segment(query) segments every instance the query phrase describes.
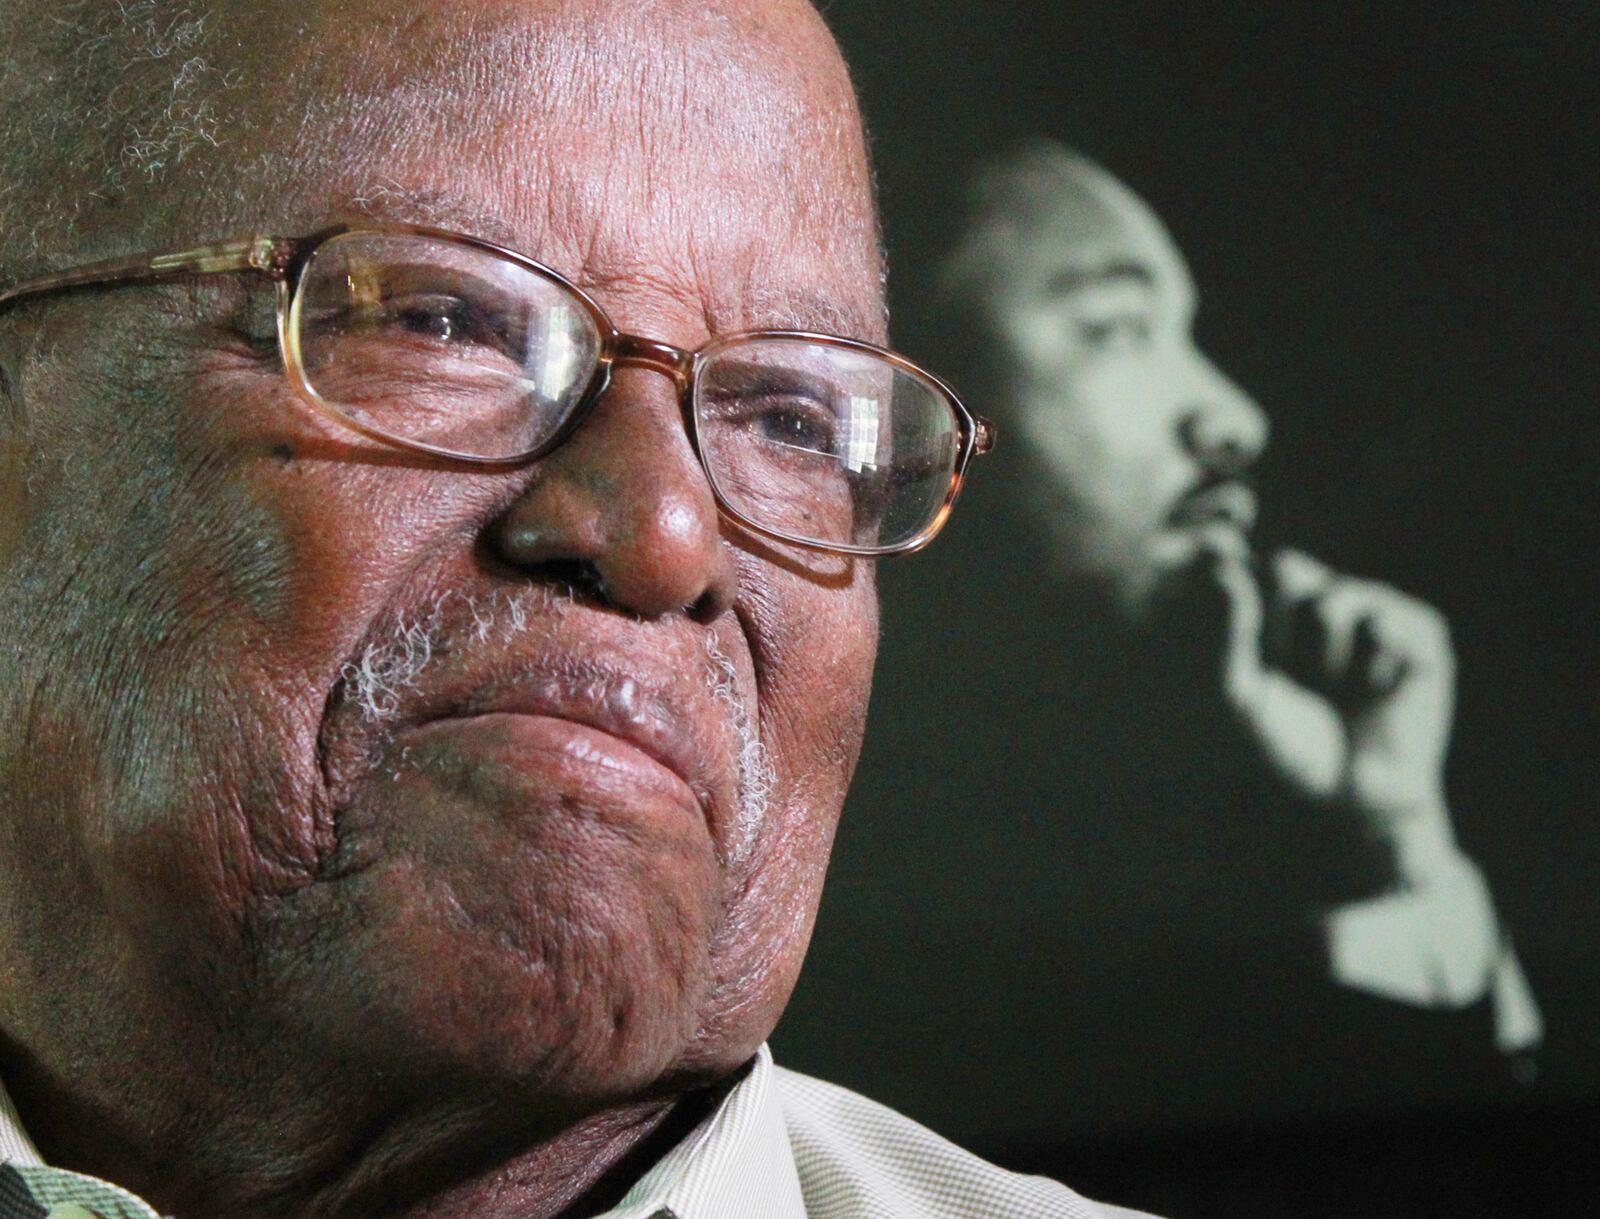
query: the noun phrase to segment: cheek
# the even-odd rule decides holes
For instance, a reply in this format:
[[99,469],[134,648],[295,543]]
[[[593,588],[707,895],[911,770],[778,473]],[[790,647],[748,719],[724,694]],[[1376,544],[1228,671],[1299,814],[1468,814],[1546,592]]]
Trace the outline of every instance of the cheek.
[[74,731],[83,766],[60,759],[52,780],[80,807],[108,892],[137,905],[140,885],[171,886],[174,918],[234,917],[251,889],[272,889],[315,865],[315,724],[320,709],[298,671],[284,661],[283,637],[292,632],[291,574],[295,553],[281,516],[255,485],[265,450],[233,422],[254,417],[251,404],[215,390],[202,375],[183,397],[162,397],[139,382],[104,409],[128,416],[127,433],[103,431],[119,448],[68,467],[70,476],[50,506],[51,520],[68,529],[40,559],[41,565],[77,561],[39,634],[40,692]]
[[1049,393],[1034,392],[1022,411],[1022,433],[1045,461],[1057,482],[1056,491],[1078,519],[1114,530],[1143,530],[1158,524],[1188,476],[1188,465],[1179,446],[1175,405],[1158,373],[1128,360],[1087,367]]
[[859,752],[877,645],[878,623],[874,564],[869,561],[850,563],[832,559],[846,575],[836,582],[817,583],[795,574],[781,573],[754,598],[759,631],[756,675],[760,699],[761,728],[784,786],[793,788],[831,827]]
[[732,897],[713,946],[718,985],[707,1011],[708,1030],[690,1065],[731,1066],[746,1059],[777,1024],[798,976],[821,895],[828,856],[848,783],[860,749],[877,640],[877,600],[871,563],[832,566],[849,574],[847,580],[832,587],[761,564],[742,574],[740,616],[751,644],[761,737],[773,767],[772,794],[755,850],[728,887]]
[[470,552],[472,534],[459,523],[480,510],[486,482],[397,464],[394,453],[324,419],[289,391],[278,371],[243,373],[219,358],[195,377],[185,413],[200,423],[184,464],[204,473],[194,479],[201,528],[192,529],[196,546],[212,553],[194,566],[218,590],[235,618],[249,617],[262,655],[270,655],[287,680],[326,691],[357,640],[407,575],[445,544]]
[[873,565],[868,561],[839,566],[850,573],[848,582],[831,588],[788,573],[767,571],[768,579],[744,603],[755,625],[755,678],[759,700],[759,727],[774,771],[773,798],[754,866],[765,875],[760,884],[769,907],[762,916],[793,931],[799,919],[801,946],[820,888],[837,821],[861,746],[877,642],[877,603]]
[[[201,370],[179,404],[162,494],[142,497],[138,535],[144,554],[128,556],[152,576],[129,579],[129,600],[113,629],[123,634],[158,634],[156,645],[127,642],[125,654],[142,658],[132,678],[139,715],[127,715],[130,760],[107,807],[121,809],[108,833],[132,835],[117,850],[150,857],[129,875],[170,873],[175,890],[202,885],[236,918],[255,894],[289,892],[307,883],[333,847],[331,816],[318,756],[318,740],[326,699],[354,645],[436,528],[422,517],[445,510],[443,497],[382,466],[317,456],[329,441],[302,407],[248,378]],[[143,819],[126,806],[149,807],[148,822],[172,839],[143,841]]]

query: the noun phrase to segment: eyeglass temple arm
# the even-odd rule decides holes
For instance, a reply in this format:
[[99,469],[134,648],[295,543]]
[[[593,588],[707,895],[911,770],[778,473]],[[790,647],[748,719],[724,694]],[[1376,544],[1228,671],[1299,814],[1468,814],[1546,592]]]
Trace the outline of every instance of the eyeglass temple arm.
[[293,253],[292,244],[273,238],[259,236],[155,255],[138,255],[107,260],[22,282],[0,291],[0,309],[21,298],[91,285],[120,282],[160,280],[188,275],[254,270],[277,277],[282,276]]

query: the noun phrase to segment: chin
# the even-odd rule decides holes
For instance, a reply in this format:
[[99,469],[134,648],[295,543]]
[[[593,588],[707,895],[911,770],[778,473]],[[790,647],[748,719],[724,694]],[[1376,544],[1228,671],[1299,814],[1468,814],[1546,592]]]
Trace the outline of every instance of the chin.
[[643,858],[568,866],[524,856],[436,861],[409,856],[381,861],[354,875],[304,890],[271,928],[279,970],[273,987],[302,1067],[380,1076],[398,1093],[438,1094],[442,1084],[475,1094],[535,1096],[562,1111],[582,1110],[645,1092],[680,1064],[698,1042],[714,989],[711,950],[717,909],[707,897],[717,891],[695,867]]
[[395,1075],[394,1083],[424,1096],[457,1088],[465,1095],[518,1096],[537,1109],[582,1112],[648,1093],[678,1067],[694,1042],[706,987],[702,971],[638,943],[590,931],[581,942],[539,961],[450,935],[439,936],[440,952],[383,960],[368,956],[359,975],[327,980],[313,1022],[339,1057],[351,1055],[368,1070]]
[[1163,569],[1141,546],[1119,544],[1095,544],[1081,536],[1064,539],[1055,552],[1057,576],[1063,588],[1115,621],[1134,628],[1145,623],[1158,603],[1163,582],[1167,577]]

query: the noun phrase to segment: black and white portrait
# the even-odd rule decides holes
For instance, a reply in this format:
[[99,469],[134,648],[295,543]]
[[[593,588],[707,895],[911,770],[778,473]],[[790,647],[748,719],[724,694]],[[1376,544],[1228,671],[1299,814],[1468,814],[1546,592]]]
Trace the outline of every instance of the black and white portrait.
[[[886,629],[874,705],[890,726],[866,752],[807,977],[785,1033],[793,1044],[1039,1171],[1089,1162],[1146,1190],[1128,1201],[1180,1214],[1282,1214],[1284,1190],[1306,1192],[1297,1215],[1477,1213],[1492,1198],[1561,1197],[1564,1152],[1593,1127],[1600,1044],[1592,1032],[1600,929],[1589,889],[1600,846],[1592,821],[1593,649],[1582,610],[1594,589],[1592,368],[1580,319],[1594,317],[1595,240],[1578,221],[1594,89],[1578,67],[1595,31],[1552,15],[1471,13],[1448,25],[1373,9],[1343,20],[1297,11],[936,4],[915,38],[894,43],[900,72],[861,81],[879,152],[895,323],[905,348],[940,364],[1000,432],[994,461],[972,479],[937,562],[885,573]],[[896,1072],[889,1048],[902,1037],[941,1047],[958,1082]],[[889,32],[863,14],[840,23],[847,44],[889,47]],[[1170,1171],[1129,1167],[1155,1148]],[[1357,1164],[1394,1185],[1364,1187]],[[922,137],[890,151],[888,131]]]

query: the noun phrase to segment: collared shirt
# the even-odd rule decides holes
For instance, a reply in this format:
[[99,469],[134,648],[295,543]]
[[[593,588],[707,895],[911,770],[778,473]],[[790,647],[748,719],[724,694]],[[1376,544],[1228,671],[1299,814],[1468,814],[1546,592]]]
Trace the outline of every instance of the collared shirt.
[[[1048,1219],[1140,1219],[1135,1212],[1091,1202],[1053,1181],[1005,1172],[969,1154],[898,1113],[840,1087],[776,1067],[763,1046],[749,1072],[702,1123],[652,1167],[605,1219]],[[95,1178],[45,1166],[22,1127],[12,1103],[0,1087],[0,1219],[159,1219],[152,1208],[125,1190]]]

